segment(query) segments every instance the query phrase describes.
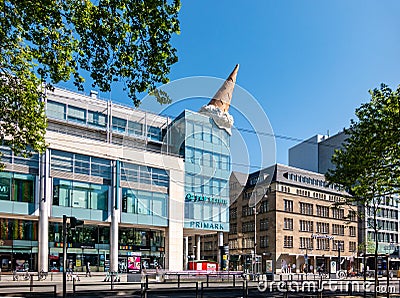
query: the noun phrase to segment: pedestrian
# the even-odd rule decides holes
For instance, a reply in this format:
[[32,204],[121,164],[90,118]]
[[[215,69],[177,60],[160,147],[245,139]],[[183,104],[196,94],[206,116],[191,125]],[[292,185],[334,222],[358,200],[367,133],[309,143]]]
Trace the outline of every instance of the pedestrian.
[[86,264],[86,277],[89,275],[90,278],[91,276],[90,263],[89,260]]

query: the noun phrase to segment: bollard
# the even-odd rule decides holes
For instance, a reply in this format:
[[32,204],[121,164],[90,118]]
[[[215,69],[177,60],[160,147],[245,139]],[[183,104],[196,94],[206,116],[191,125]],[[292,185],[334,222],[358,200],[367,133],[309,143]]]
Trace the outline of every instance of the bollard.
[[111,290],[113,290],[113,272],[110,272],[111,277],[111,281],[110,286],[111,284]]
[[53,281],[53,272],[51,270],[51,281]]
[[146,285],[145,283],[146,287],[146,289],[147,291],[149,287],[148,284],[149,284],[148,279],[148,275],[146,275],[145,279]]
[[206,279],[207,285],[207,289],[209,286],[209,276],[207,273]]
[[33,290],[33,275],[34,274],[30,275],[30,292],[34,291]]
[[235,287],[235,279],[236,275],[233,275],[233,287]]
[[180,288],[180,275],[178,273],[178,288]]
[[72,279],[73,285],[73,296],[75,296],[75,278]]
[[201,290],[200,288],[201,294],[201,298],[203,298],[203,282],[201,282]]

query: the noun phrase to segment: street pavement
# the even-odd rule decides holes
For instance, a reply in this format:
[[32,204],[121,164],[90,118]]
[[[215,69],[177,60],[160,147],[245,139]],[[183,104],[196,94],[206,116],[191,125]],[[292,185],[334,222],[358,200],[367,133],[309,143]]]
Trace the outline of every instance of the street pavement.
[[[120,275],[120,282],[104,282],[105,273],[92,273],[92,277],[86,277],[84,273],[80,273],[79,276],[80,281],[75,280],[75,282],[67,281],[67,290],[68,296],[72,296],[73,292],[73,285],[75,285],[76,293],[75,297],[132,297],[243,297],[284,297],[285,291],[287,291],[287,297],[317,297],[318,292],[308,292],[301,289],[301,286],[307,279],[309,283],[317,283],[322,280],[317,276],[311,275],[306,276],[298,275],[276,275],[274,282],[271,287],[271,282],[266,283],[266,291],[259,291],[257,288],[258,282],[249,280],[247,293],[243,288],[244,279],[240,278],[236,278],[234,287],[232,276],[229,280],[219,281],[215,281],[210,278],[208,286],[203,275],[200,281],[200,276],[194,276],[181,280],[178,288],[177,280],[167,280],[166,283],[157,282],[153,275],[148,278],[148,289],[145,296],[140,282],[134,283],[127,283],[127,274]],[[37,275],[33,276],[32,280],[24,281],[13,281],[12,275],[1,275],[0,284],[0,297],[54,297],[53,291],[55,285],[56,287],[57,296],[62,297],[62,274],[58,273],[48,274],[46,280],[39,281]],[[323,280],[325,284],[323,286],[326,291],[333,284],[341,283],[345,285],[347,281],[352,281],[354,285],[362,284],[362,278],[353,278],[345,281],[335,281]],[[400,280],[396,278],[392,278],[389,285],[392,293],[391,297],[397,297],[392,294],[400,292]],[[386,286],[386,279],[380,279],[380,287],[381,294],[385,294]],[[328,295],[332,297],[336,293],[332,292],[324,292],[324,297]],[[346,291],[348,288],[343,288],[341,292]],[[363,291],[362,287],[358,290]]]

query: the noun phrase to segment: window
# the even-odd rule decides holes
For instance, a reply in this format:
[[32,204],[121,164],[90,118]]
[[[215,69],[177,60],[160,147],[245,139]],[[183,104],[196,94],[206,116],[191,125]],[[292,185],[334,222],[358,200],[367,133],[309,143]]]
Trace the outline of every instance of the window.
[[349,242],[349,252],[355,252],[356,250],[356,242]]
[[327,206],[323,206],[317,205],[317,216],[324,217],[329,217],[329,207]]
[[284,229],[287,230],[293,230],[293,219],[291,218],[284,218]]
[[65,180],[54,178],[53,181],[53,205],[78,208],[94,209],[107,211],[108,207],[108,196],[109,186],[105,185],[101,185],[89,183],[80,182]]
[[329,250],[330,244],[330,243],[329,239],[319,238],[317,240],[317,250],[325,250],[325,251]]
[[338,245],[340,245],[340,251],[342,251],[343,252],[345,248],[344,245],[344,241],[338,240],[333,240],[333,247],[332,249],[336,251],[338,250]]
[[236,223],[234,224],[230,224],[230,234],[237,234],[237,225]]
[[14,173],[4,172],[0,172],[0,200],[8,200],[20,202],[33,203],[34,201],[34,194],[35,176],[31,175],[27,175]]
[[157,141],[161,141],[162,139],[161,133],[161,129],[159,127],[149,126],[147,136],[152,140]]
[[349,236],[354,237],[356,236],[356,227],[350,226],[349,229]]
[[128,121],[128,134],[133,135],[142,135],[143,129],[143,125],[140,123],[132,121]]
[[300,213],[302,214],[309,215],[313,215],[313,205],[308,203],[300,203]]
[[112,130],[115,132],[121,133],[125,133],[126,128],[127,124],[127,120],[115,117],[112,117]]
[[336,208],[332,208],[332,217],[336,219],[343,219],[344,217],[344,209]]
[[68,106],[68,120],[81,123],[86,123],[86,111],[85,109],[77,108],[79,107]]
[[107,116],[104,114],[100,112],[90,111],[88,111],[88,124],[91,125],[99,127],[105,127],[107,123]]
[[260,206],[260,213],[265,213],[269,211],[269,205],[268,201],[263,201]]
[[313,249],[313,239],[306,237],[300,237],[300,248],[303,249],[307,248],[308,249]]
[[264,219],[260,221],[260,230],[263,231],[268,230],[268,219]]
[[167,215],[167,207],[168,194],[160,193],[123,188],[122,191],[122,212],[137,214],[146,215],[154,215],[164,217]]
[[38,237],[38,222],[34,221],[29,221],[18,219],[14,219],[0,218],[0,222],[1,240],[24,240],[37,241]]
[[242,225],[242,232],[254,232],[254,221],[249,221],[251,222],[243,222]]
[[236,207],[234,208],[230,208],[229,211],[229,218],[232,219],[236,219],[237,217],[237,209]]
[[317,233],[324,234],[328,234],[329,232],[329,223],[325,223],[319,222],[317,224]]
[[300,220],[300,231],[305,232],[313,232],[313,222],[311,221]]
[[65,112],[66,108],[66,105],[64,104],[51,101],[47,101],[47,106],[46,113],[47,117],[55,119],[65,120],[66,118]]
[[260,246],[261,248],[265,248],[268,247],[269,243],[268,245],[268,236],[261,236],[260,239]]
[[332,227],[332,233],[333,235],[337,235],[344,236],[344,225],[333,224]]
[[293,246],[293,236],[284,236],[284,248],[292,248]]
[[350,221],[357,221],[357,216],[355,211],[349,211],[348,216]]
[[284,211],[289,212],[293,212],[293,201],[289,200],[284,200]]

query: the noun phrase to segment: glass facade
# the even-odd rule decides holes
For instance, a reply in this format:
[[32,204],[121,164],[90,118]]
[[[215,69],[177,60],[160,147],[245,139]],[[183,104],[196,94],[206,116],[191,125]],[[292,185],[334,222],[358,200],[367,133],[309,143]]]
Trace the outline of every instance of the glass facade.
[[73,181],[54,178],[53,181],[53,205],[59,206],[90,209],[105,210],[105,212],[108,208],[108,204],[109,186],[105,185],[100,185],[96,184]]
[[230,135],[224,130],[219,128],[212,119],[201,114],[189,111],[186,111],[176,118],[171,127],[171,147],[175,153],[184,155],[185,161],[185,227],[189,228],[220,231],[229,231],[229,179],[231,171],[230,158]]
[[147,191],[122,188],[122,212],[137,214],[148,215],[150,216],[155,215],[160,216],[167,217],[167,208],[168,196],[167,194]]
[[22,174],[6,172],[0,172],[0,200],[4,200],[20,202],[34,203],[35,180],[35,176],[33,175]]

